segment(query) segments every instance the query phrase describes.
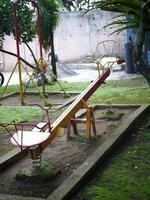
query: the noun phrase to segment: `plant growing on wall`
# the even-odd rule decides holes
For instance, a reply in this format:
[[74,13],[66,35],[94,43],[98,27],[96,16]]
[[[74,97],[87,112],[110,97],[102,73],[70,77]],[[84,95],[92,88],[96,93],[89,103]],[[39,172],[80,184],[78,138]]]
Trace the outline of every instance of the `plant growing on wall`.
[[[105,27],[114,28],[115,26],[116,30],[112,33],[116,32],[120,32],[126,29],[133,28],[137,30],[136,33],[136,41],[134,45],[135,49],[135,59],[136,65],[138,69],[148,82],[150,86],[150,68],[144,56],[143,47],[144,47],[145,37],[146,32],[150,30],[150,1],[148,0],[131,0],[133,1],[127,0],[98,0],[92,4],[92,8],[99,8],[103,10],[105,10],[119,12],[113,19],[113,22],[106,25]],[[126,16],[130,16],[130,20],[127,19]],[[125,17],[123,18],[119,19],[121,18],[119,17]]]

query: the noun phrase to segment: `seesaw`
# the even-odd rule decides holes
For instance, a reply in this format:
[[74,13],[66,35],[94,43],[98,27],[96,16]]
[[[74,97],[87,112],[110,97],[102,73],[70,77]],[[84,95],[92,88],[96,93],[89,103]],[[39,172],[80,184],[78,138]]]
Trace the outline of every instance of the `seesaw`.
[[[48,110],[46,108],[46,115],[48,119],[48,123],[42,123],[42,122],[35,126],[33,130],[31,131],[17,130],[15,134],[11,136],[11,143],[15,146],[17,146],[23,149],[24,148],[28,147],[28,149],[30,153],[32,159],[37,159],[38,157],[43,151],[57,135],[59,133],[60,129],[68,126],[75,115],[81,108],[86,108],[87,118],[87,129],[90,129],[91,124],[90,117],[90,109],[87,105],[86,102],[97,89],[100,85],[104,83],[105,79],[109,76],[110,72],[110,69],[106,69],[102,74],[100,77],[99,77],[88,86],[77,98],[64,112],[60,115],[52,125],[50,125],[50,122],[48,114]],[[46,130],[44,128],[48,127]]]
[[[105,79],[109,76],[110,72],[110,69],[105,69],[102,74],[85,89],[59,117],[57,118],[55,122],[51,125],[49,115],[48,108],[44,108],[40,107],[45,111],[45,114],[43,118],[40,123],[36,124],[26,123],[17,123],[14,121],[8,124],[2,123],[0,123],[0,126],[4,127],[6,131],[10,134],[11,138],[11,143],[15,146],[21,148],[21,150],[28,148],[28,152],[30,153],[32,159],[35,160],[41,155],[43,151],[51,142],[58,134],[62,129],[63,128],[67,127],[69,133],[70,126],[72,123],[74,130],[76,127],[76,123],[81,122],[82,124],[82,120],[77,119],[76,120],[75,115],[79,110],[83,108],[86,109],[86,120],[84,121],[86,124],[87,129],[87,133],[90,137],[91,131],[91,125],[93,125],[93,132],[96,134],[95,126],[93,120],[91,120],[93,116],[92,108],[88,106],[86,102],[88,100],[101,84],[105,83]],[[8,128],[10,125],[15,127],[15,133],[13,133]],[[27,131],[26,132],[25,127],[33,127],[32,131]],[[47,118],[46,122],[44,121],[45,117]]]

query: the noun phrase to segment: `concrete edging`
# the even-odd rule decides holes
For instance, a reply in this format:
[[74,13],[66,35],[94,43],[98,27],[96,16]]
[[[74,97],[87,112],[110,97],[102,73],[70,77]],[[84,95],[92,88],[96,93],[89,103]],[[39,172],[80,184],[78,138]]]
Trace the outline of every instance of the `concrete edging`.
[[132,127],[143,114],[149,109],[150,105],[143,105],[137,109],[133,114],[131,114],[129,118],[125,120],[123,124],[115,130],[111,137],[98,148],[73,174],[69,176],[69,178],[62,183],[47,199],[48,200],[66,200],[70,199],[77,190],[78,188],[85,179],[94,169],[97,165],[112,149],[122,138]]

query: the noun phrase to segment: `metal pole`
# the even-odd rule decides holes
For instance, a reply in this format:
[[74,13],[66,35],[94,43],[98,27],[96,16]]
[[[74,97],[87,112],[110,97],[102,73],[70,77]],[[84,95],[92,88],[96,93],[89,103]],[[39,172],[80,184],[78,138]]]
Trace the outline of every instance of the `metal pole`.
[[20,89],[20,97],[21,105],[24,105],[24,99],[23,86],[22,81],[21,66],[20,52],[19,45],[19,37],[18,26],[16,12],[16,5],[17,4],[13,3],[13,10],[14,24],[14,28],[16,43],[17,52],[18,66],[19,77]]
[[37,7],[37,11],[38,21],[38,35],[39,39],[40,51],[40,55],[42,66],[43,68],[43,58],[42,45],[42,37],[41,24],[41,19],[40,14],[39,7]]
[[41,68],[42,69],[41,74],[42,82],[43,96],[45,97],[46,96],[45,89],[45,79],[44,72],[45,74],[44,69],[45,71],[44,66],[43,58],[42,45],[42,38],[41,23],[41,18],[39,8],[37,5],[37,10],[38,24],[38,35],[40,50],[40,54]]

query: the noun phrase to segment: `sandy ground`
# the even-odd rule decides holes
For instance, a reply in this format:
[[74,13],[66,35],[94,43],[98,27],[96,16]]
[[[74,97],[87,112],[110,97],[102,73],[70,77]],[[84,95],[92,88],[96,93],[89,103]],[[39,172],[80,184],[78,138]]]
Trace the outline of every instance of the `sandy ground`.
[[[92,152],[96,150],[96,148],[102,144],[113,132],[133,111],[133,109],[111,109],[116,117],[118,112],[124,114],[115,120],[104,114],[109,110],[105,109],[98,109],[94,112],[95,114],[95,120],[97,132],[97,136],[92,136],[90,140],[86,134],[86,128],[85,124],[78,124],[79,135],[75,136],[73,133],[73,129],[71,127],[71,140],[67,141],[65,133],[62,137],[56,137],[48,146],[43,153],[43,158],[48,159],[51,164],[60,170],[60,172],[55,178],[46,180],[42,180],[37,177],[36,179],[32,180],[15,180],[14,177],[20,170],[28,168],[32,164],[31,160],[27,157],[21,160],[14,165],[4,171],[0,175],[0,193],[4,194],[13,194],[25,196],[29,196],[40,197],[45,198],[52,192],[75,170],[82,164]],[[0,142],[1,146],[10,146],[9,137],[6,138],[5,134],[1,134]]]

